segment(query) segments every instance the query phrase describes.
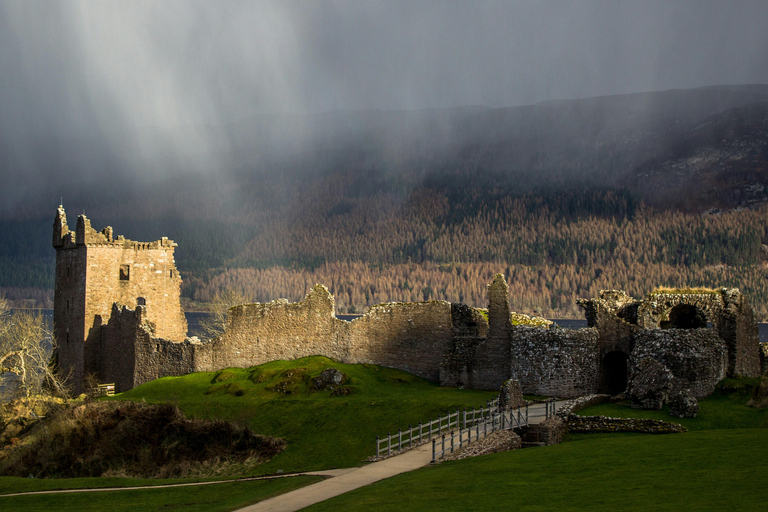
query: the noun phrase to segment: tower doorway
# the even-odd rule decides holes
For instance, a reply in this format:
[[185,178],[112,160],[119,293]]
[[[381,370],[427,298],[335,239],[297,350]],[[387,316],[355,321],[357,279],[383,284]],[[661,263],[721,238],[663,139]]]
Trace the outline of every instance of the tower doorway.
[[601,391],[613,395],[620,394],[626,390],[628,381],[628,356],[625,352],[618,350],[607,353],[602,361],[601,384]]

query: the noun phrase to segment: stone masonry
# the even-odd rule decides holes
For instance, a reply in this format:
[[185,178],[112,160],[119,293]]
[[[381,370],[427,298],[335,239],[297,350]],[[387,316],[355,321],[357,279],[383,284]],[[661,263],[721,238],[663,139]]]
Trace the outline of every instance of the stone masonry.
[[619,290],[602,291],[597,299],[580,300],[590,327],[583,329],[562,329],[543,320],[510,313],[507,282],[500,273],[488,287],[488,310],[481,310],[464,304],[441,301],[378,304],[360,317],[348,322],[336,318],[334,298],[323,285],[315,285],[302,302],[290,303],[283,299],[261,304],[243,304],[230,309],[227,327],[220,337],[202,342],[186,338],[186,324],[180,302],[180,277],[174,262],[175,244],[166,238],[147,244],[114,237],[110,227],[96,232],[83,214],[78,218],[77,229],[70,232],[63,206],[58,209],[53,228],[53,244],[57,252],[54,327],[60,367],[70,374],[70,382],[78,393],[89,374],[104,382],[115,382],[119,392],[160,377],[235,367],[248,367],[272,361],[321,355],[346,363],[368,363],[398,368],[442,385],[495,390],[511,378],[519,381],[522,392],[566,398],[599,392],[620,393],[626,389],[633,364],[650,357],[671,370],[675,393],[687,388],[698,399],[712,392],[717,381],[727,375],[759,376],[763,360],[752,309],[737,289],[724,289],[707,293],[654,293],[639,301]]
[[56,250],[56,266],[54,304],[54,335],[57,342],[59,366],[71,376],[69,382],[76,392],[83,391],[83,379],[90,374],[104,380],[101,370],[103,359],[121,355],[102,353],[102,328],[109,322],[115,302],[136,307],[140,305],[146,306],[146,319],[153,323],[155,336],[181,342],[186,338],[187,325],[180,303],[181,278],[175,266],[174,255],[175,244],[166,238],[148,243],[130,241],[121,236],[114,238],[112,228],[108,227],[99,232],[93,229],[84,214],[78,217],[76,231],[70,231],[63,206],[59,206],[53,225],[53,245]]

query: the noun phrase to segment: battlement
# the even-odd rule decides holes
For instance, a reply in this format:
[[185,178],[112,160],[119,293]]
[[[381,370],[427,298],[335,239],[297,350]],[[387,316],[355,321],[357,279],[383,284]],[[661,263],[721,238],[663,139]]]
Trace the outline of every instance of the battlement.
[[64,207],[59,205],[53,228],[53,246],[57,249],[70,249],[80,246],[93,246],[112,247],[117,249],[150,250],[177,247],[176,243],[166,237],[152,242],[139,242],[130,240],[121,235],[114,237],[113,228],[108,226],[98,231],[91,226],[91,221],[83,214],[78,217],[75,231],[69,231]]

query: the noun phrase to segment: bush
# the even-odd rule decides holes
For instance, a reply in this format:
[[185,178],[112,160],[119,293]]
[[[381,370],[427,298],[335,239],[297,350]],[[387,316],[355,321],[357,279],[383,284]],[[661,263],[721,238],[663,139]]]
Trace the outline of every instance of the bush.
[[27,441],[6,452],[5,460],[0,460],[0,473],[6,476],[62,477],[66,478],[112,476],[155,478],[175,478],[196,475],[220,474],[237,465],[255,465],[272,457],[283,449],[285,443],[280,439],[256,435],[248,429],[223,420],[208,421],[185,418],[177,407],[169,404],[153,405],[131,402],[93,402],[86,404],[74,404],[63,408],[36,425],[30,433]]

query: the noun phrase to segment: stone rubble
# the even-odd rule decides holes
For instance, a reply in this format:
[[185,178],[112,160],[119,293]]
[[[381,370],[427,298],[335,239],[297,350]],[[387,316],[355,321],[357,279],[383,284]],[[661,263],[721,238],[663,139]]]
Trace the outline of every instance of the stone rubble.
[[449,455],[437,462],[465,459],[465,458],[519,449],[523,446],[520,436],[513,431],[509,430],[502,430],[491,434],[484,438],[473,442],[459,452]]
[[699,409],[698,401],[691,395],[690,390],[686,389],[675,395],[669,400],[669,409],[670,415],[680,418],[694,418],[697,416]]

